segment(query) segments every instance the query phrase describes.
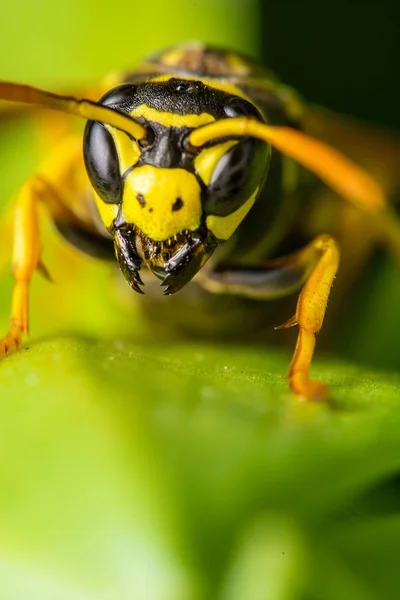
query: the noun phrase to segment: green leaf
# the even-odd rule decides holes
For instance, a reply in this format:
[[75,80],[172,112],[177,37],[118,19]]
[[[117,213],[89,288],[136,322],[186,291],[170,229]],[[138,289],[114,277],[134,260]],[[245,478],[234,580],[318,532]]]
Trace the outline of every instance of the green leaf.
[[[45,598],[47,586],[60,585],[67,597],[111,598],[132,595],[136,598],[234,598],[297,598],[301,589],[308,589],[318,572],[319,555],[313,556],[313,544],[326,545],[321,527],[328,532],[355,498],[400,469],[399,411],[400,379],[396,376],[385,376],[339,363],[317,362],[314,373],[330,383],[336,398],[336,407],[300,403],[288,393],[284,375],[289,357],[265,350],[190,343],[135,343],[120,337],[108,341],[74,337],[36,342],[3,360],[0,372],[1,407],[0,542],[1,569],[10,586],[9,598],[21,598],[21,579],[32,579]],[[357,549],[351,551],[360,562],[358,577],[370,581],[368,563]],[[267,586],[264,596],[260,591],[263,579],[262,556],[265,561],[265,582],[274,575],[274,587]],[[339,547],[335,561],[349,561],[348,552]],[[231,585],[236,580],[242,596]]]

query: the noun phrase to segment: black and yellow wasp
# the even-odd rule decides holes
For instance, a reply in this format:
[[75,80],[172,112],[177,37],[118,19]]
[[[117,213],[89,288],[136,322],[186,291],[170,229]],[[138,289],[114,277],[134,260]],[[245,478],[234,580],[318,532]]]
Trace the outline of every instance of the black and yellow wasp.
[[196,276],[196,283],[208,291],[260,299],[278,298],[301,288],[295,315],[280,327],[299,326],[298,340],[288,376],[291,389],[298,396],[314,400],[328,397],[326,385],[308,378],[317,333],[322,325],[331,286],[339,264],[339,247],[333,236],[323,231],[301,248],[297,247],[299,221],[307,220],[308,201],[316,182],[310,172],[351,203],[375,213],[392,245],[396,246],[398,226],[386,205],[383,191],[373,178],[336,150],[304,132],[306,107],[296,93],[250,60],[235,53],[194,43],[169,49],[153,57],[132,72],[120,74],[100,90],[100,101],[58,95],[14,83],[0,82],[0,99],[52,108],[87,119],[83,143],[77,134],[65,137],[41,170],[21,188],[16,205],[13,262],[14,284],[10,330],[0,343],[1,354],[20,344],[22,335],[28,333],[28,301],[30,281],[35,269],[43,270],[38,222],[38,202],[44,202],[59,231],[72,243],[100,259],[115,254],[120,268],[133,290],[142,293],[143,269],[160,279],[166,295],[178,292]]

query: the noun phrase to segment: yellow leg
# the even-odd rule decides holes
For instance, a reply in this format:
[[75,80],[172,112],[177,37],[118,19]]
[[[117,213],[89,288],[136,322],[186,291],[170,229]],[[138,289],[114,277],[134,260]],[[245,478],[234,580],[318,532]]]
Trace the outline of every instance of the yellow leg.
[[80,137],[75,134],[64,138],[56,149],[47,159],[41,169],[42,174],[32,177],[22,188],[17,199],[14,222],[13,273],[15,281],[13,291],[10,329],[0,342],[0,355],[19,345],[23,334],[28,334],[28,313],[30,281],[35,270],[39,270],[49,279],[49,275],[40,260],[41,246],[38,217],[39,202],[43,202],[54,221],[67,225],[78,226],[90,232],[97,233],[97,223],[90,198],[86,191],[89,187],[83,163]]
[[288,377],[291,390],[302,399],[327,399],[329,395],[327,387],[323,384],[309,380],[309,372],[315,345],[315,335],[321,330],[330,291],[339,263],[339,249],[334,239],[328,235],[321,235],[302,249],[288,256],[272,260],[260,266],[249,269],[244,266],[232,267],[210,271],[202,278],[198,279],[200,285],[212,293],[232,294],[262,300],[283,297],[302,287],[297,304],[296,314],[285,323],[276,329],[287,328],[295,325],[299,325],[299,333],[295,351],[290,367]]
[[278,328],[289,327],[298,324],[299,332],[295,352],[288,373],[288,377],[291,390],[301,398],[315,400],[324,400],[329,398],[329,392],[326,385],[309,379],[309,371],[315,345],[315,336],[321,329],[332,284],[339,265],[340,256],[338,246],[334,239],[326,234],[316,238],[312,244],[315,249],[321,251],[321,257],[311,273],[299,296],[295,316]]
[[34,272],[40,265],[40,255],[41,247],[38,220],[38,202],[46,186],[44,182],[38,177],[34,177],[25,184],[21,190],[17,202],[14,227],[13,262],[13,275],[15,281],[13,291],[10,329],[0,343],[0,354],[4,354],[20,344],[23,334],[27,334],[29,326],[28,313],[30,280]]

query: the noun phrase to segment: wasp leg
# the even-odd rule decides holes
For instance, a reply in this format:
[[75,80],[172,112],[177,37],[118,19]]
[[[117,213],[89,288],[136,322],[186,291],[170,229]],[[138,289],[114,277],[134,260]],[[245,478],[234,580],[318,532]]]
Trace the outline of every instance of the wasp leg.
[[73,134],[60,140],[58,147],[48,156],[41,169],[39,174],[27,181],[18,194],[14,224],[13,265],[14,284],[12,300],[11,323],[9,331],[0,342],[0,355],[19,345],[23,334],[28,334],[28,319],[29,287],[31,278],[36,268],[48,277],[47,272],[40,260],[41,245],[38,218],[39,201],[43,203],[59,231],[74,244],[95,255],[103,257],[110,253],[113,257],[113,248],[108,235],[101,223],[100,217],[96,208],[84,167],[80,135]]
[[20,344],[23,334],[27,334],[29,326],[28,319],[29,290],[30,280],[35,270],[41,266],[40,259],[41,246],[38,219],[38,201],[44,193],[45,183],[38,177],[34,177],[23,186],[18,196],[15,214],[14,227],[13,260],[13,268],[14,284],[12,298],[11,320],[10,329],[0,343],[0,354],[4,354]]
[[297,304],[295,316],[280,327],[289,327],[297,323],[299,332],[295,350],[288,374],[289,383],[293,392],[299,396],[308,399],[323,400],[329,398],[329,390],[323,383],[309,380],[309,371],[315,345],[315,335],[321,330],[331,287],[339,265],[340,253],[336,241],[328,235],[318,236],[313,243],[315,248],[321,251],[321,256],[301,292]]
[[309,373],[315,345],[315,336],[321,329],[331,287],[339,265],[339,249],[335,240],[330,235],[321,235],[300,251],[281,259],[270,261],[262,267],[248,269],[244,267],[219,270],[210,273],[198,281],[204,288],[212,292],[233,294],[262,300],[282,297],[304,286],[299,296],[295,315],[277,329],[298,325],[299,330],[296,348],[289,368],[288,377],[291,390],[299,397],[312,400],[324,400],[330,398],[327,386],[320,382],[310,380]]

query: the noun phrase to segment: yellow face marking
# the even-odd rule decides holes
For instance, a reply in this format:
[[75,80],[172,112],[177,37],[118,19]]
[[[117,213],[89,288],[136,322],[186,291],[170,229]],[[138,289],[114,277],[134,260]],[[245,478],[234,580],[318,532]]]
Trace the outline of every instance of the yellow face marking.
[[206,149],[200,152],[198,156],[195,159],[194,164],[196,172],[199,174],[205,184],[208,185],[211,179],[212,174],[219,160],[230,148],[238,143],[237,141],[229,141]]
[[136,118],[139,117],[144,117],[146,120],[156,122],[167,127],[186,127],[195,128],[215,121],[214,117],[208,113],[180,115],[175,113],[157,111],[159,110],[151,108],[144,104],[141,104],[130,113],[132,117]]
[[[216,80],[207,78],[202,76],[188,75],[183,75],[179,74],[179,79],[184,80],[195,81],[199,81],[206,85],[210,87],[242,98],[248,101],[253,104],[250,98],[238,87],[234,85],[226,80],[220,79]],[[169,74],[167,75],[162,75],[154,77],[149,80],[152,82],[166,82],[172,78],[176,78],[178,76]]]
[[114,204],[107,204],[94,192],[95,201],[102,221],[108,230],[110,228],[114,220],[117,216],[118,212],[118,205]]
[[122,213],[127,223],[131,223],[135,225],[154,241],[164,241],[185,230],[194,230],[199,227],[201,218],[202,210],[200,194],[200,187],[194,175],[183,169],[157,168],[150,165],[145,165],[136,168],[126,177],[122,207]]
[[231,214],[227,216],[223,216],[209,215],[206,220],[207,229],[213,233],[219,240],[227,240],[234,232],[251,209],[257,196],[259,188],[258,188],[249,199],[241,207]]
[[115,144],[118,156],[121,176],[125,173],[127,169],[137,163],[141,154],[137,143],[130,138],[125,132],[116,129],[106,124],[105,123],[105,128],[109,131],[113,138],[114,144]]

